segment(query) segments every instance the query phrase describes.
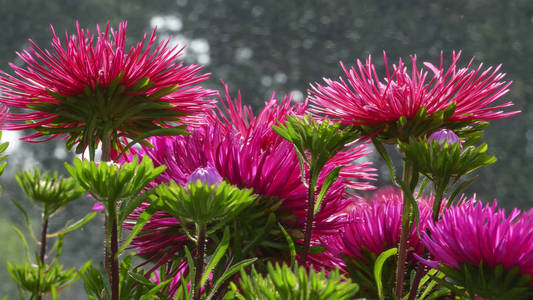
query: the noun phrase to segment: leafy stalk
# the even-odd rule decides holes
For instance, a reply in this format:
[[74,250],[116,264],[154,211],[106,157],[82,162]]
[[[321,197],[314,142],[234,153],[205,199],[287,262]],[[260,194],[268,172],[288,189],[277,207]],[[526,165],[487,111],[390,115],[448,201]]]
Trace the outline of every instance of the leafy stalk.
[[206,234],[207,230],[205,225],[199,225],[198,228],[197,245],[197,249],[195,265],[195,274],[193,296],[193,300],[200,300],[201,292],[200,294],[201,286],[200,282],[203,274],[204,266],[204,262],[206,242]]
[[[304,231],[305,231],[304,240],[301,252],[300,264],[304,266],[307,259],[310,247],[310,243],[311,239],[313,226],[314,216],[315,196],[315,192],[318,176],[310,175],[308,185],[308,200],[306,220]],[[313,174],[314,170],[310,170],[310,174]]]
[[40,286],[42,271],[46,265],[45,262],[47,235],[48,222],[49,220],[48,210],[45,206],[45,208],[42,215],[42,226],[41,235],[40,250],[39,261],[40,259],[39,268],[39,277],[37,281],[36,290],[37,300],[41,300],[42,298],[40,290]]
[[[411,208],[411,203],[407,199],[413,195],[407,195],[407,191],[402,187],[403,199],[403,205],[401,223],[401,227],[400,240],[398,248],[398,255],[396,273],[396,285],[395,294],[398,299],[402,299],[403,290],[403,286],[405,278],[405,267],[407,256],[407,242],[410,230],[411,218],[412,220],[411,209],[418,209],[417,207]],[[411,164],[404,162],[402,178],[402,182],[406,184],[410,188],[417,185],[417,181],[414,175],[415,170]]]

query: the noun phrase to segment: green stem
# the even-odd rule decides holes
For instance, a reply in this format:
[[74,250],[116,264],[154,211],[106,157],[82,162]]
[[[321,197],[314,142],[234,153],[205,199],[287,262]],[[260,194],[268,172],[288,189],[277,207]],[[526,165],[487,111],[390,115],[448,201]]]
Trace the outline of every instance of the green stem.
[[433,206],[432,218],[435,223],[438,220],[440,211],[440,207],[443,199],[444,193],[444,189],[439,186],[435,186],[435,191],[436,193],[434,201]]
[[192,296],[193,300],[200,300],[201,292],[200,282],[204,268],[204,261],[206,242],[206,232],[207,230],[205,225],[200,225],[198,230],[197,251],[195,267],[195,276],[194,287]]
[[302,248],[301,253],[300,265],[305,265],[308,255],[312,233],[314,217],[315,196],[315,192],[317,180],[316,176],[313,175],[313,170],[310,168],[309,172],[310,176],[308,182],[308,201],[306,221],[304,231],[304,239]]
[[[398,255],[396,273],[396,286],[395,293],[397,298],[401,300],[403,293],[403,287],[405,276],[405,267],[407,256],[407,242],[409,234],[409,227],[411,219],[410,210],[410,203],[405,199],[409,196],[405,195],[405,191],[402,191],[403,195],[403,205],[401,223],[401,231],[400,240],[398,248]],[[402,181],[406,183],[408,187],[413,187],[413,166],[404,161],[403,173],[402,176]]]
[[[109,276],[112,300],[119,300],[119,275],[118,246],[118,228],[115,209],[116,209],[114,201],[108,207],[108,211],[105,215],[104,225],[106,229],[106,244],[104,258],[104,263]],[[105,134],[102,140],[102,152],[100,162],[108,162],[112,159],[110,158],[111,148],[111,134]],[[110,202],[110,199],[106,200]],[[104,205],[108,205],[105,202]]]

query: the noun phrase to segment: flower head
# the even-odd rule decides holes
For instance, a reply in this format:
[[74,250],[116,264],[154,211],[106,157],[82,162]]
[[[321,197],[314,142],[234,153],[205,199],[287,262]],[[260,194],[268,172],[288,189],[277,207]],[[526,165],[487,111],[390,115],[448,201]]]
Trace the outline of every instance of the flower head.
[[[372,253],[377,256],[386,250],[396,247],[400,239],[401,218],[403,203],[402,191],[391,188],[385,188],[378,191],[368,200],[352,207],[352,211],[348,213],[348,221],[341,230],[338,235],[330,236],[325,244],[328,245],[328,252],[332,254],[334,260],[339,261],[341,254],[360,260],[364,260],[368,258],[368,254]],[[418,229],[421,233],[427,226],[427,223],[431,215],[431,209],[432,197],[429,198],[423,197],[419,202],[419,222]],[[417,228],[413,225],[408,241],[410,252],[422,253],[423,247],[419,240],[417,232]]]
[[[307,190],[302,183],[298,159],[292,144],[282,139],[278,139],[271,128],[254,122],[249,123],[242,121],[245,117],[241,116],[241,120],[233,128],[228,120],[211,117],[209,123],[194,128],[191,135],[171,137],[158,137],[149,139],[154,147],[142,147],[142,154],[151,157],[156,165],[166,165],[167,169],[151,184],[155,185],[173,180],[180,184],[185,184],[189,176],[200,167],[212,166],[225,181],[240,188],[251,188],[259,197],[260,204],[268,207],[261,212],[275,210],[280,220],[286,228],[298,238],[305,222],[307,203]],[[324,199],[322,209],[315,219],[315,233],[319,235],[335,233],[344,221],[343,210],[352,203],[353,199],[346,197],[348,188],[363,189],[373,188],[367,181],[376,177],[369,163],[354,164],[353,161],[369,153],[366,148],[367,144],[362,144],[335,156],[325,168],[329,171],[341,164],[347,165]],[[147,225],[146,234],[142,233],[131,243],[138,249],[139,253],[161,258],[168,253],[179,251],[185,238],[174,229],[180,226],[176,220],[171,220],[163,214],[157,213]],[[221,111],[225,116],[232,115],[231,119],[238,119],[239,113],[247,110],[239,104],[230,103],[234,107],[233,112]],[[276,117],[285,115],[263,111],[256,117],[252,115],[246,120],[253,120],[262,116],[275,125],[275,119],[270,120],[268,116]],[[267,106],[266,111],[277,112],[285,110],[275,102]],[[130,218],[133,223],[145,205]],[[320,184],[326,179],[320,177]]]
[[[351,211],[347,213],[347,222],[336,235],[332,235],[322,238],[322,244],[326,246],[326,252],[313,256],[312,260],[317,264],[333,269],[342,269],[351,276],[353,281],[361,284],[361,297],[377,298],[377,291],[375,287],[375,279],[372,274],[375,262],[378,256],[389,249],[397,247],[400,240],[402,210],[403,206],[403,197],[401,189],[383,188],[375,193],[368,199],[352,206]],[[408,263],[413,264],[415,260],[412,254],[416,253],[422,254],[424,250],[423,246],[418,236],[418,232],[422,232],[427,226],[428,221],[431,217],[431,205],[434,197],[423,197],[418,201],[419,217],[419,223],[410,230],[407,241],[408,249]],[[384,266],[382,282],[385,286],[384,290],[393,290],[395,263],[391,258]]]
[[185,116],[198,114],[211,107],[214,101],[201,99],[214,93],[196,85],[207,78],[208,74],[200,75],[201,67],[193,65],[188,66],[175,62],[183,50],[169,46],[169,40],[158,43],[155,30],[148,39],[146,34],[141,41],[127,50],[126,45],[126,25],[124,21],[116,31],[108,25],[103,31],[97,26],[95,35],[77,24],[77,32],[72,35],[65,34],[64,44],[52,28],[51,50],[43,50],[30,40],[32,47],[17,54],[27,67],[10,64],[16,75],[12,76],[4,72],[0,73],[0,102],[8,106],[34,110],[30,112],[8,114],[7,123],[2,127],[9,130],[36,129],[37,133],[24,137],[26,141],[37,142],[64,135],[68,138],[67,148],[79,143],[78,153],[88,147],[95,149],[99,142],[110,135],[115,148],[120,148],[123,137],[134,139],[153,130],[171,127]]
[[461,273],[464,266],[477,268],[481,265],[493,270],[501,264],[506,272],[513,268],[518,268],[520,274],[530,276],[530,284],[533,285],[533,210],[522,212],[515,209],[508,214],[502,209],[497,209],[497,202],[484,204],[480,202],[472,201],[460,206],[452,207],[444,212],[440,221],[434,223],[430,222],[428,226],[430,232],[422,234],[422,242],[429,251],[433,260],[439,264],[456,269]]
[[507,93],[510,83],[502,80],[505,74],[499,72],[500,67],[483,69],[482,63],[476,68],[472,68],[473,60],[464,68],[457,67],[460,53],[453,52],[451,65],[447,69],[443,65],[443,54],[439,67],[427,62],[423,63],[426,69],[419,69],[416,56],[411,56],[411,64],[410,68],[400,59],[397,65],[393,65],[392,72],[389,72],[387,59],[384,54],[386,77],[382,82],[369,56],[364,64],[358,59],[356,67],[347,68],[340,62],[348,80],[341,78],[337,81],[324,78],[326,85],[316,84],[309,90],[312,112],[339,120],[345,124],[357,126],[361,125],[382,127],[404,118],[410,120],[423,113],[430,117],[434,114],[446,112],[443,122],[483,121],[507,117],[518,113],[518,111],[504,112],[502,108],[512,106],[512,102],[489,106]]

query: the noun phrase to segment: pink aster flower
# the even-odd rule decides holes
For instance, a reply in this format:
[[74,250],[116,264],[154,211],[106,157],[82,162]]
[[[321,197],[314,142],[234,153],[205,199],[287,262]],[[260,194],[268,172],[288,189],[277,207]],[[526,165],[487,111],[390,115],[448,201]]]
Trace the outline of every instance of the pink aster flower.
[[[326,238],[324,243],[327,247],[326,255],[330,260],[331,265],[345,268],[346,264],[342,260],[343,256],[355,259],[365,264],[373,265],[373,261],[367,261],[371,255],[377,256],[386,250],[397,247],[400,237],[403,196],[401,190],[390,188],[384,188],[374,193],[372,197],[352,207],[352,211],[348,213],[348,221],[338,234]],[[433,197],[423,197],[418,202],[420,219],[418,226],[418,231],[422,232],[426,228],[431,215]],[[424,248],[418,237],[417,228],[413,226],[408,238],[409,252],[422,254]]]
[[418,68],[416,55],[411,56],[411,66],[409,67],[400,59],[397,65],[393,65],[392,72],[389,72],[388,62],[384,52],[386,75],[384,79],[377,72],[369,57],[364,64],[358,59],[355,67],[347,68],[341,61],[341,66],[346,76],[346,80],[342,77],[337,81],[325,78],[326,85],[316,84],[311,86],[309,99],[312,104],[310,109],[315,113],[336,119],[347,125],[382,125],[397,121],[400,117],[413,118],[423,106],[429,115],[446,110],[454,101],[456,105],[455,113],[446,121],[450,122],[500,119],[516,114],[520,111],[505,112],[501,109],[514,105],[510,102],[490,106],[508,92],[508,88],[511,83],[502,80],[505,74],[500,72],[501,65],[484,69],[481,63],[477,68],[473,66],[473,58],[463,69],[457,65],[461,54],[453,52],[450,67],[444,68],[442,53],[439,67],[427,62],[423,63],[426,68]]
[[[193,129],[191,135],[174,137],[152,138],[153,148],[143,147],[141,151],[152,159],[155,165],[165,164],[167,168],[153,183],[154,185],[172,180],[183,185],[191,173],[198,169],[209,165],[214,167],[224,180],[239,187],[252,188],[255,193],[274,203],[279,199],[283,200],[278,212],[283,223],[292,232],[301,231],[305,222],[307,191],[301,181],[299,163],[293,145],[282,139],[270,143],[265,141],[273,141],[275,136],[271,128],[254,122],[237,122],[233,129],[229,118],[238,119],[239,112],[247,111],[239,103],[235,104],[228,101],[228,106],[233,105],[233,112],[221,111],[225,116],[232,115],[226,119],[210,118],[210,123]],[[369,153],[364,143],[335,157],[325,168],[330,170],[341,164],[345,164],[346,168],[325,197],[322,210],[316,217],[314,231],[317,235],[334,234],[344,221],[343,210],[353,203],[353,199],[346,197],[346,188],[367,189],[373,188],[367,181],[375,178],[374,169],[370,168],[370,163],[352,164],[353,161]],[[139,253],[160,261],[164,258],[181,249],[186,238],[174,232],[179,224],[162,213],[153,217],[147,226],[146,234],[141,233],[133,242]],[[275,124],[271,118],[284,115],[276,113],[285,110],[285,100],[278,108],[276,102],[270,102],[265,109],[257,118],[250,113],[248,120],[266,119],[266,124]],[[130,217],[133,223],[144,206]],[[322,177],[321,182],[326,178]]]
[[[358,202],[351,206],[351,211],[347,213],[347,221],[337,234],[320,238],[321,244],[326,246],[325,252],[310,257],[314,264],[330,269],[340,269],[349,274],[355,282],[361,283],[361,290],[359,296],[365,298],[377,298],[377,292],[373,275],[374,264],[377,257],[386,250],[397,247],[400,240],[401,222],[403,203],[403,195],[401,190],[389,187],[381,189],[364,201]],[[408,247],[408,256],[407,263],[413,265],[416,261],[412,254],[422,254],[424,249],[419,237],[419,232],[424,231],[431,217],[433,197],[422,196],[418,201],[419,217],[420,217],[418,225],[413,227],[409,233],[407,241]],[[395,264],[394,259],[389,259],[384,267],[382,281],[385,286],[385,291],[391,290],[394,284]]]
[[210,114],[208,117],[211,124],[220,124],[221,129],[226,132],[232,132],[245,139],[252,137],[257,130],[262,130],[265,135],[262,138],[261,149],[269,147],[273,143],[278,144],[284,139],[272,130],[263,130],[263,128],[270,128],[279,122],[284,123],[290,114],[300,115],[304,115],[307,108],[307,102],[292,104],[292,94],[288,96],[284,96],[280,102],[275,97],[275,93],[272,93],[271,97],[265,104],[263,108],[256,117],[249,106],[242,105],[241,95],[239,90],[237,98],[232,101],[228,86],[223,84],[225,92],[225,98],[219,102],[223,108],[216,110],[217,114]]
[[52,26],[51,50],[43,50],[31,40],[32,47],[17,54],[26,67],[9,64],[16,75],[10,75],[4,72],[0,72],[0,102],[8,106],[33,110],[29,112],[8,114],[4,129],[17,130],[32,128],[38,132],[23,138],[27,141],[37,142],[64,135],[68,138],[67,147],[77,143],[81,144],[78,153],[88,146],[96,148],[100,140],[110,135],[116,147],[120,146],[123,137],[133,139],[149,131],[172,126],[184,116],[194,116],[212,107],[213,101],[201,99],[215,93],[196,85],[208,78],[208,74],[200,74],[201,67],[193,65],[188,66],[176,61],[183,49],[169,46],[170,40],[158,42],[154,31],[149,38],[145,35],[141,41],[128,49],[126,47],[126,23],[123,22],[116,31],[108,25],[103,32],[97,25],[95,34],[77,25],[77,33],[70,35],[66,32],[63,42],[56,34]]
[[442,219],[435,223],[430,222],[428,226],[430,232],[422,234],[422,242],[429,251],[434,262],[431,266],[436,267],[437,263],[457,269],[461,272],[461,266],[466,265],[478,268],[482,263],[491,268],[495,268],[501,264],[506,271],[514,267],[519,267],[519,274],[526,274],[531,276],[530,285],[533,285],[533,210],[525,212],[515,209],[508,214],[502,209],[497,209],[497,202],[484,204],[475,201],[471,201],[463,205],[452,207],[442,215]]

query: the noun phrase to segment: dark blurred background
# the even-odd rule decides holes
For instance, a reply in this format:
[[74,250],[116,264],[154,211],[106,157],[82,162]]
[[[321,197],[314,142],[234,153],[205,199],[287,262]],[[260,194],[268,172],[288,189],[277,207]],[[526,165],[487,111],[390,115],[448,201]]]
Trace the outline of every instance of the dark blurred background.
[[[205,65],[205,71],[213,74],[205,85],[214,89],[221,89],[220,79],[226,81],[234,95],[241,89],[244,102],[258,110],[274,90],[278,96],[292,92],[296,101],[303,101],[310,83],[321,81],[323,76],[336,78],[341,75],[339,60],[351,65],[359,58],[364,59],[371,53],[377,66],[383,70],[382,51],[386,50],[391,62],[415,53],[420,60],[438,63],[441,51],[449,58],[452,50],[463,50],[463,66],[472,57],[488,66],[502,64],[507,80],[512,80],[511,92],[503,100],[512,100],[522,113],[509,119],[494,121],[486,131],[485,140],[489,145],[489,152],[499,158],[499,162],[481,170],[478,181],[467,190],[468,194],[476,193],[480,199],[487,201],[496,198],[503,207],[529,209],[533,204],[531,178],[533,166],[528,163],[533,157],[533,112],[529,100],[533,95],[533,82],[531,68],[533,64],[533,0],[402,1],[348,0],[288,0],[282,1],[196,0],[120,1],[89,0],[83,1],[61,0],[0,0],[0,69],[12,73],[7,63],[22,65],[15,52],[29,47],[29,37],[43,48],[49,48],[51,35],[49,25],[53,25],[57,33],[74,32],[76,19],[84,27],[94,30],[97,23],[104,27],[108,20],[115,26],[122,20],[128,20],[127,38],[130,43],[137,43],[145,32],[151,32],[156,25],[161,39],[173,36],[173,43],[188,46],[184,58],[186,62]],[[22,133],[5,131],[3,140],[10,140],[8,167],[0,181],[4,189],[1,200],[0,221],[0,294],[15,300],[17,293],[5,267],[6,261],[20,261],[23,257],[23,247],[9,224],[22,225],[21,216],[12,203],[12,199],[28,204],[13,179],[16,169],[29,169],[35,166],[64,173],[63,162],[72,160],[73,155],[64,151],[64,143],[60,140],[37,144],[15,142]],[[68,266],[81,265],[82,261],[89,259],[100,260],[103,241],[101,217],[67,237],[62,262]],[[56,223],[61,224],[68,219],[83,216],[93,204],[86,199],[74,203],[58,216]],[[63,299],[86,299],[79,283],[60,294]],[[380,170],[379,185],[387,185],[389,174],[378,162]],[[39,225],[39,215],[33,214],[35,226]]]

